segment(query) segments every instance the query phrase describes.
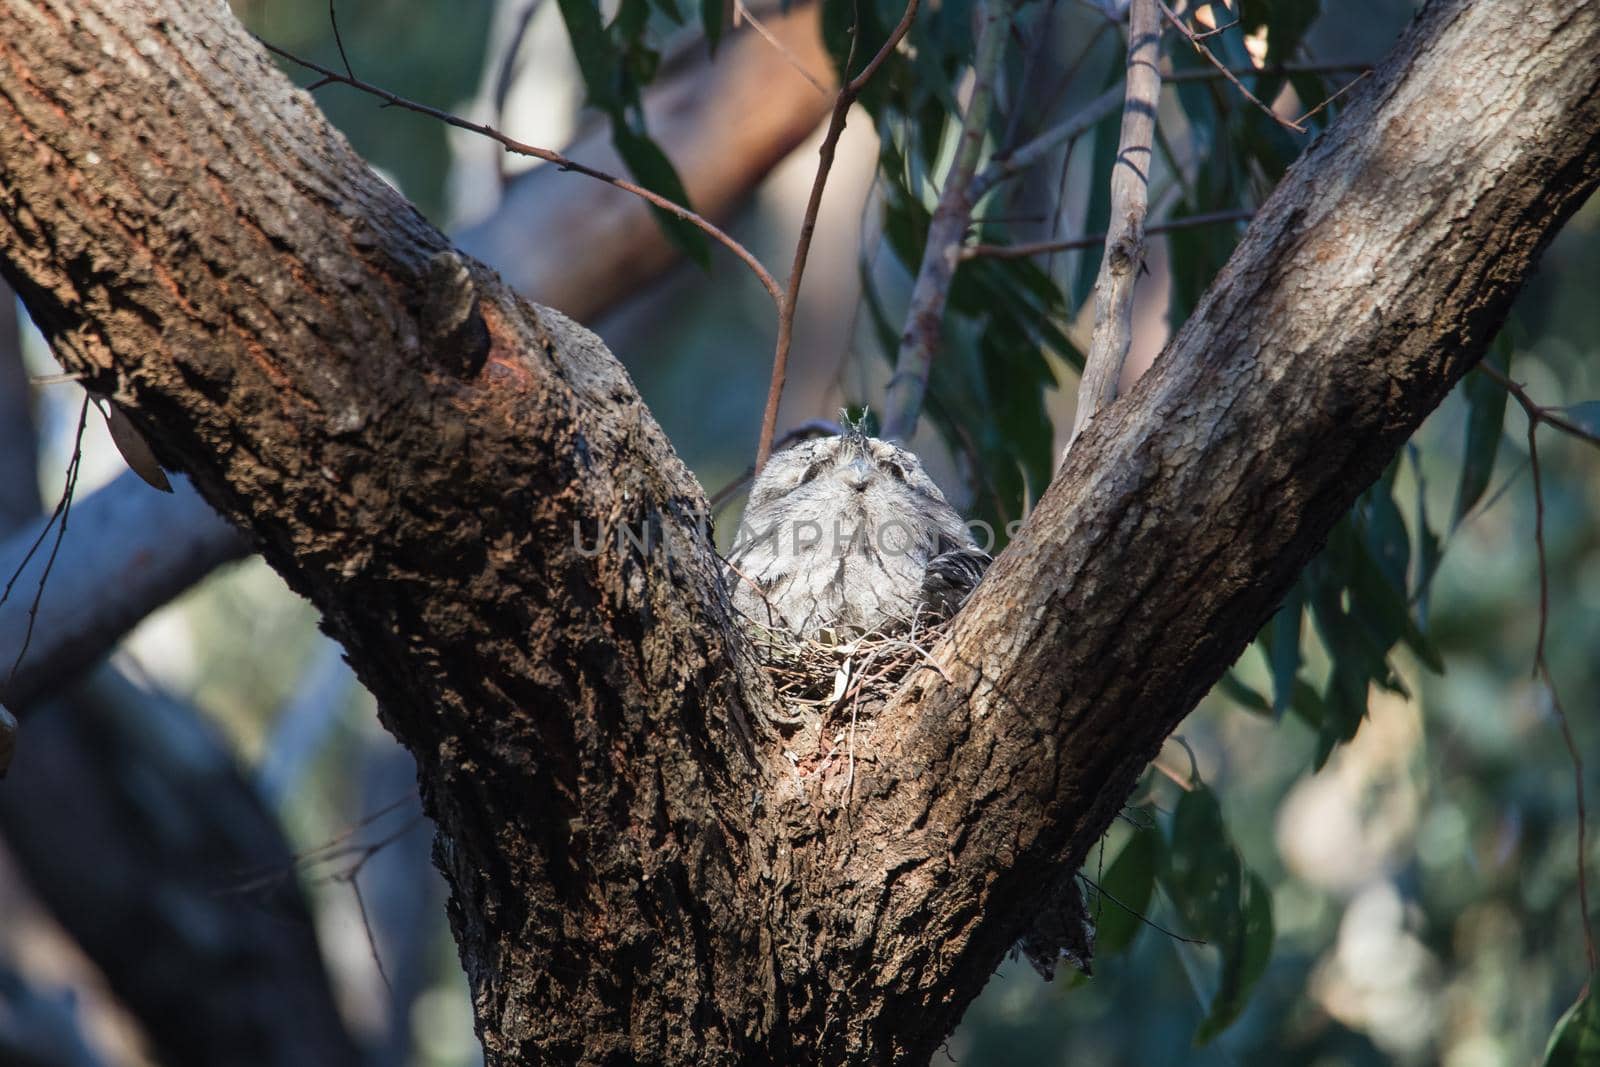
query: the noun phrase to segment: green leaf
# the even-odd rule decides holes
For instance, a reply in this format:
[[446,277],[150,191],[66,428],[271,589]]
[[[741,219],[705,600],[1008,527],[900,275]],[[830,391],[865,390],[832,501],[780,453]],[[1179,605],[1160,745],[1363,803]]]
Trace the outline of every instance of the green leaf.
[[707,42],[709,52],[714,56],[722,36],[724,25],[726,0],[700,0],[700,15],[702,26]]
[[1592,989],[1586,989],[1582,996],[1559,1019],[1548,1042],[1543,1061],[1544,1067],[1593,1067],[1600,1062],[1600,1004],[1595,999]]
[[1195,1038],[1197,1045],[1212,1039],[1238,1017],[1270,959],[1273,931],[1270,892],[1259,877],[1245,868],[1227,832],[1217,799],[1203,785],[1181,796],[1170,824],[1170,840],[1160,881],[1179,912],[1186,933],[1202,938],[1220,954],[1219,985]]
[[[1462,386],[1463,395],[1468,407],[1463,466],[1457,494],[1453,526],[1457,526],[1482,496],[1489,483],[1502,435],[1507,398],[1507,391],[1487,374],[1468,374]],[[1483,360],[1503,373],[1509,372],[1512,350],[1507,331],[1502,331]]]
[[558,0],[558,7],[562,15],[580,72],[585,84],[589,104],[619,120],[625,105],[617,51],[602,21],[598,4],[593,0]]
[[1096,956],[1105,958],[1116,955],[1128,949],[1144,926],[1144,918],[1149,908],[1162,846],[1160,836],[1152,830],[1137,827],[1102,878],[1094,919]]
[[[687,193],[669,159],[654,141],[620,123],[613,123],[613,141],[630,171],[643,186],[681,205],[688,205]],[[698,227],[668,212],[653,207],[655,215],[667,234],[685,255],[703,267],[709,266],[710,250],[708,238]]]
[[1225,951],[1222,980],[1209,1012],[1196,1032],[1195,1044],[1206,1044],[1235,1021],[1248,1001],[1248,996],[1264,973],[1270,960],[1274,936],[1270,891],[1259,875],[1248,873],[1245,880],[1235,946],[1232,951]]
[[1273,706],[1267,699],[1237,678],[1230,669],[1219,681],[1217,688],[1231,699],[1247,710],[1264,715],[1271,715]]
[[1297,582],[1263,632],[1263,637],[1267,650],[1267,658],[1273,684],[1272,715],[1278,719],[1293,702],[1297,677],[1301,662],[1301,637],[1305,599],[1303,584]]

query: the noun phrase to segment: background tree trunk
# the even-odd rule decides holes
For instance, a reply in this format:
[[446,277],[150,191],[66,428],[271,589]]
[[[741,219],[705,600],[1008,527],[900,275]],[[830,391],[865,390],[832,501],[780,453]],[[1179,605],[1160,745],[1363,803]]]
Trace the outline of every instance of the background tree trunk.
[[[814,729],[784,738],[767,724],[773,696],[734,629],[698,519],[704,500],[609,352],[563,317],[521,302],[491,273],[447,254],[444,240],[362,164],[221,9],[154,0],[1,1],[0,21],[0,261],[67,368],[124,408],[215,505],[251,530],[270,562],[317,605],[417,762],[489,1062],[925,1060],[981,986],[1033,907],[1069,874],[1120,806],[1144,761],[1256,631],[1335,520],[1483,349],[1546,240],[1600,180],[1600,3],[1430,4],[1335,126],[1287,176],[1192,319],[1138,387],[1091,424],[1029,522],[933,654],[942,672],[918,671],[858,739],[854,779],[801,780],[782,753],[816,743]],[[645,547],[616,536],[649,531]]]

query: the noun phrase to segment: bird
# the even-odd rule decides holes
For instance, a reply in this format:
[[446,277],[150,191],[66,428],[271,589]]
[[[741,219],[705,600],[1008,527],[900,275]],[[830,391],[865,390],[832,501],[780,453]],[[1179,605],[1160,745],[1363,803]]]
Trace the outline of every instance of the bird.
[[838,635],[902,632],[919,622],[946,618],[961,606],[982,577],[991,559],[913,453],[893,442],[868,436],[863,425],[845,420],[842,434],[808,440],[773,454],[755,479],[727,561],[727,579],[734,608],[758,624],[814,640],[827,633]]

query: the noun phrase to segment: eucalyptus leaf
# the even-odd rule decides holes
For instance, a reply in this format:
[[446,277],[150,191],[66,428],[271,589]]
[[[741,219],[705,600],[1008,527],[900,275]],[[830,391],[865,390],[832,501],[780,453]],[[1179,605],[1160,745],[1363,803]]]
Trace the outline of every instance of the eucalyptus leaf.
[[1544,1067],[1593,1067],[1600,1062],[1600,1008],[1590,987],[1559,1019],[1552,1033],[1546,1048],[1543,1061]]
[[1094,917],[1096,955],[1107,959],[1128,950],[1146,924],[1144,917],[1148,912],[1163,845],[1159,834],[1150,829],[1136,828],[1100,881],[1099,898],[1096,902]]

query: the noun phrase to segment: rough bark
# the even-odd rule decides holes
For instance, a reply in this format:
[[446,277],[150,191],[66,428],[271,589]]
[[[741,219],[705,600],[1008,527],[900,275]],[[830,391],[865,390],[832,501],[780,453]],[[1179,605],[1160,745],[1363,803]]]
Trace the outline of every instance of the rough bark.
[[[1120,806],[1144,761],[1256,631],[1335,520],[1481,351],[1548,238],[1600,180],[1600,3],[1430,4],[1338,122],[1289,173],[1200,307],[1141,385],[1095,420],[1020,535],[934,652],[944,671],[916,673],[858,741],[854,781],[799,779],[761,720],[771,698],[731,625],[708,547],[692,526],[703,499],[609,353],[561,317],[520,302],[488,272],[437,255],[445,241],[367,171],[217,7],[189,11],[168,0],[3,0],[0,25],[0,259],[65,364],[119,402],[210,500],[253,531],[269,561],[317,605],[417,762],[452,895],[451,911],[490,1063],[924,1061],[981,986],[1041,895],[1070,872]],[[646,549],[613,539],[624,528],[657,534]]]

